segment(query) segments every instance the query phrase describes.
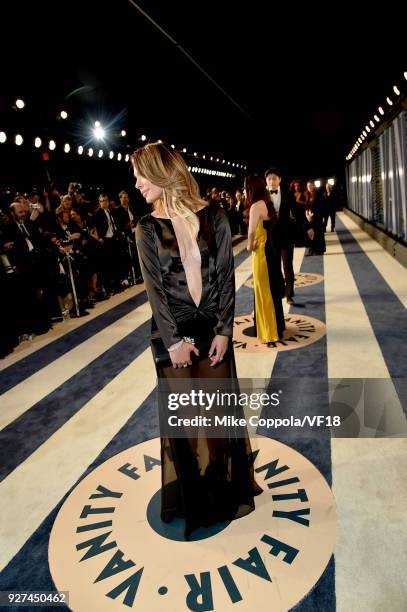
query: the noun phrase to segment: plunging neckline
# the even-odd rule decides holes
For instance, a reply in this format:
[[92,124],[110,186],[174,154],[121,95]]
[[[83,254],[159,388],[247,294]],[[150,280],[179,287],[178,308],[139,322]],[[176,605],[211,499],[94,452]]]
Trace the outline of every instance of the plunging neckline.
[[[159,217],[150,212],[151,217],[158,220],[170,221],[177,245],[180,258],[186,279],[186,288],[190,298],[191,302],[198,311],[202,303],[203,295],[202,262],[202,257],[199,242],[199,234],[195,237],[195,246],[185,244],[180,235],[178,235],[180,229],[173,221],[170,217]],[[203,206],[196,213],[199,219],[199,213],[207,206]],[[193,294],[198,298],[199,296],[199,302],[195,301]],[[184,252],[184,261],[180,254]],[[196,253],[190,257],[196,248]],[[198,254],[199,256],[199,265],[198,262]]]

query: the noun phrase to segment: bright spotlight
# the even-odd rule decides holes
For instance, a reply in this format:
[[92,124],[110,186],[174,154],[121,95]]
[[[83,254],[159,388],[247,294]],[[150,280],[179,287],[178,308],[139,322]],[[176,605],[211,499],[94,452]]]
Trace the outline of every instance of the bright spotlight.
[[113,159],[114,155],[114,152],[112,151],[110,151],[109,156],[110,159]]
[[321,186],[321,182],[320,180],[316,180],[314,183],[316,188],[319,188]]
[[0,131],[0,143],[5,143],[7,139],[6,133],[2,131],[1,133]]
[[64,146],[64,151],[65,153],[69,153],[70,149],[70,146],[67,142]]
[[83,154],[83,147],[81,144],[78,148],[78,154],[81,155]]
[[94,126],[96,127],[94,128],[98,128],[102,126],[101,125],[99,121],[95,121]]
[[126,162],[130,161],[129,160],[129,154],[126,154],[125,159]]
[[185,152],[186,154],[187,150],[184,146],[183,151],[184,154]]
[[122,157],[122,154],[120,153],[118,153],[117,158],[118,161],[121,161]]
[[36,137],[34,142],[34,146],[37,148],[40,148],[42,144],[41,138],[37,137]]
[[175,149],[175,145],[173,144],[171,144],[171,148],[174,149]]
[[100,126],[95,127],[94,131],[93,129],[94,137],[99,140],[103,140],[106,134],[105,130],[99,125]]
[[197,152],[194,152],[194,156],[197,157]]
[[396,95],[398,96],[400,95],[400,91],[397,86],[393,86],[393,90]]
[[335,180],[333,178],[329,178],[328,180],[328,184],[332,186],[336,185],[335,184]]
[[62,110],[60,113],[60,117],[65,120],[68,118],[68,113],[66,111]]
[[18,146],[22,145],[23,141],[23,137],[19,134],[15,136],[15,144]]
[[22,99],[18,98],[17,100],[16,98],[15,104],[18,109],[23,109],[25,107],[25,103]]
[[378,108],[379,113],[383,116],[384,115],[384,111],[382,107],[381,106],[379,107]]
[[121,136],[124,137],[125,137],[127,133],[126,134],[126,130],[122,129],[124,130],[121,130]]
[[378,116],[375,114],[374,117],[375,120],[378,124],[380,120]]
[[[143,134],[141,137],[141,139],[143,142],[147,140],[147,136]],[[159,142],[161,142],[160,140]]]
[[49,143],[49,149],[51,150],[55,150],[56,146],[56,144],[54,140],[50,140]]
[[92,157],[94,152],[93,149],[94,148],[89,148],[88,151],[88,156],[91,157]]
[[104,152],[102,151],[104,150],[99,150],[98,155],[99,158],[103,157]]
[[392,106],[393,104],[392,99],[391,101],[390,97],[387,97],[386,100],[389,106]]

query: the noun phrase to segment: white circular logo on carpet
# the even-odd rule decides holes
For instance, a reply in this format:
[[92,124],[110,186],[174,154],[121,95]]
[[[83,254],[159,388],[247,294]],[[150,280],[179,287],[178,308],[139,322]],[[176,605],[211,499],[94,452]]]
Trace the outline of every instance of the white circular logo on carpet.
[[[298,288],[311,285],[316,284],[323,281],[325,279],[322,275],[314,273],[305,273],[299,272],[295,274],[294,287]],[[244,285],[250,288],[253,288],[253,277],[252,277],[245,281]]]
[[326,327],[323,322],[315,318],[303,315],[291,314],[285,315],[285,320],[286,328],[282,339],[272,343],[270,347],[265,344],[255,336],[254,319],[252,314],[239,316],[234,318],[233,341],[234,349],[238,351],[255,352],[284,351],[299,348],[314,343],[326,334]]
[[59,590],[69,592],[69,607],[76,612],[98,612],[124,610],[131,608],[148,612],[230,610],[282,612],[288,610],[304,597],[316,583],[330,560],[334,548],[336,528],[336,509],[331,489],[316,467],[302,455],[284,444],[268,438],[259,437],[252,440],[256,479],[263,489],[263,493],[255,498],[256,510],[240,519],[210,528],[197,530],[192,541],[182,541],[183,521],[179,518],[165,525],[160,519],[160,488],[161,476],[159,439],[150,440],[117,454],[99,466],[80,482],[61,507],[50,534],[49,563],[53,580]]

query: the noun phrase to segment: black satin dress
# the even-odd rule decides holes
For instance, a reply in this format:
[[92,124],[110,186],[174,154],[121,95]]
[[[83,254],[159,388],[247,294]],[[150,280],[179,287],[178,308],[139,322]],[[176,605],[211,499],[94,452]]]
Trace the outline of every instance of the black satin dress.
[[[238,387],[232,342],[235,296],[234,265],[229,221],[223,210],[205,207],[197,213],[200,223],[198,242],[201,255],[202,293],[201,303],[197,307],[189,292],[174,230],[170,219],[160,219],[147,214],[137,224],[136,237],[143,277],[152,311],[152,335],[159,333],[167,349],[185,336],[193,337],[200,354],[194,357],[192,367],[174,369],[170,361],[157,367],[157,376],[170,382],[174,379],[199,379],[199,387],[204,390],[210,379],[228,379],[230,388],[238,392]],[[232,435],[229,429],[226,437],[175,438],[161,435],[162,486],[161,495],[161,517],[166,523],[175,517],[185,517],[185,539],[195,529],[238,518],[256,509],[253,497],[263,492],[254,479],[250,440],[247,434]],[[230,337],[229,347],[222,362],[211,368],[208,353],[213,337],[218,334]],[[180,408],[176,416],[183,416]]]

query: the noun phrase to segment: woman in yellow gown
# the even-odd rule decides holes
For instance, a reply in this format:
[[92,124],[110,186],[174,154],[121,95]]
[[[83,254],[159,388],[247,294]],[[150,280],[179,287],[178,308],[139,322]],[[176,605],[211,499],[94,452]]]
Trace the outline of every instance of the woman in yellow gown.
[[273,245],[271,244],[272,228],[276,219],[276,213],[267,190],[265,181],[261,175],[250,175],[245,179],[246,201],[246,206],[249,211],[248,245],[246,249],[252,253],[252,266],[254,290],[255,316],[256,337],[264,343],[274,343],[282,337],[285,328],[281,297],[281,290],[283,283],[281,272],[281,261],[278,253],[273,255]]

